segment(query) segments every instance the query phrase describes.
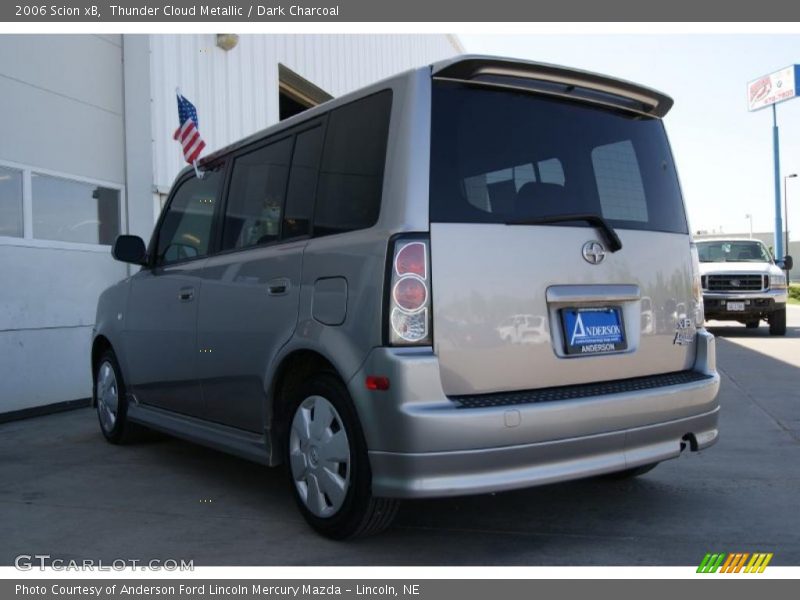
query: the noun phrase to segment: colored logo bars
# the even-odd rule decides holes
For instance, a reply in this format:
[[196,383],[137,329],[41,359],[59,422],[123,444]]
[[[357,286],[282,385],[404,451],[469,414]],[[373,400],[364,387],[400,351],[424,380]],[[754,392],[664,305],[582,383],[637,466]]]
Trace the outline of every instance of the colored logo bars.
[[737,573],[741,572],[746,573],[763,573],[773,556],[773,553],[707,553],[698,567],[696,573],[703,573]]

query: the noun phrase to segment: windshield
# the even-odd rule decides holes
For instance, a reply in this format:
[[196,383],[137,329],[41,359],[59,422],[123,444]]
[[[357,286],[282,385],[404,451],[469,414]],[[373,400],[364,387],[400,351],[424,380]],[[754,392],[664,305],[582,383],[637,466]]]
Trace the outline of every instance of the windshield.
[[697,241],[698,254],[700,262],[771,262],[771,258],[769,252],[761,242],[746,240],[742,241]]
[[[632,115],[583,103],[504,89],[474,87],[458,83],[435,81],[433,97],[430,200],[432,222],[505,223],[556,215],[589,214],[600,216],[615,228],[688,233],[686,220],[676,172],[662,123],[657,119]],[[570,225],[589,226],[584,222],[570,221]]]

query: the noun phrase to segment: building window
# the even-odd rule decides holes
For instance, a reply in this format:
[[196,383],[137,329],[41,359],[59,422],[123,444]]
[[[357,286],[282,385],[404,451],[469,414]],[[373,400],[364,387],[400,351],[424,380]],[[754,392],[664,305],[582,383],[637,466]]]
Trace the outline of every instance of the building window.
[[0,236],[17,237],[23,237],[24,233],[23,224],[23,175],[21,171],[0,166]]
[[31,172],[32,234],[37,239],[94,244],[112,245],[120,230],[120,194],[118,190],[87,183]]

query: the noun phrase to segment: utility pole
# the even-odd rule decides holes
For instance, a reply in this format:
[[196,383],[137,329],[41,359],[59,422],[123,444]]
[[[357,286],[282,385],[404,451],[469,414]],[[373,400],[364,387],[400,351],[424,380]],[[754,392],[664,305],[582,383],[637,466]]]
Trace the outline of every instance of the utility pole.
[[768,107],[772,108],[772,131],[774,170],[774,197],[775,219],[774,239],[775,257],[778,262],[783,261],[784,256],[781,202],[779,133],[776,104],[797,97],[797,89],[800,82],[800,65],[792,65],[781,70],[761,77],[748,83],[748,111],[755,111]]

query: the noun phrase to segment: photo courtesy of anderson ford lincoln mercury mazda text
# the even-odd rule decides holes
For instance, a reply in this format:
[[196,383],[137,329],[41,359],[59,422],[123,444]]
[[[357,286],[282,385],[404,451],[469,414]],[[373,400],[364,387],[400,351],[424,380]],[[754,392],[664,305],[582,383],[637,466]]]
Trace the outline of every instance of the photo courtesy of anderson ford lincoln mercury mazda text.
[[138,236],[120,236],[113,247],[114,258],[142,266],[138,272],[106,290],[99,299],[92,352],[95,403],[103,434],[113,444],[128,440],[143,425],[272,466],[283,465],[301,513],[317,532],[339,539],[374,533],[388,527],[402,499],[482,494],[605,474],[635,477],[686,450],[702,450],[718,440],[718,387],[713,336],[705,330],[698,255],[690,236],[678,179],[662,121],[673,101],[659,92],[605,76],[553,66],[499,58],[464,56],[401,74],[309,110],[209,155],[177,177],[148,247]]

